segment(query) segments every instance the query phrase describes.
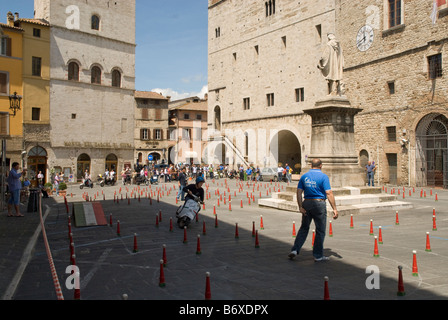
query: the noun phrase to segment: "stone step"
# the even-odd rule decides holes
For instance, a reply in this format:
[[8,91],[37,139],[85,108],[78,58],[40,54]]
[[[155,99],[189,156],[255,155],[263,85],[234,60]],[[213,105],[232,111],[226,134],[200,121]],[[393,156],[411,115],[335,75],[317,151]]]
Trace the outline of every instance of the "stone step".
[[[382,188],[380,187],[345,187],[343,188],[338,188],[332,189],[334,195],[337,196],[350,195],[371,194],[381,194],[382,192]],[[291,186],[291,185],[286,187],[284,192],[280,192],[283,193],[291,193],[296,194],[297,190],[297,186]]]
[[[350,215],[351,214],[356,215],[356,214],[379,211],[398,211],[406,209],[412,209],[413,205],[410,203],[399,201],[386,201],[386,202],[354,204],[355,205],[346,205],[338,206],[338,212],[340,216]],[[298,212],[298,206],[296,202],[287,201],[279,199],[260,199],[257,204],[261,207],[266,207],[273,208],[284,211]],[[327,204],[327,211],[330,215],[333,211],[331,206]]]
[[[376,210],[391,210],[393,211],[413,208],[413,204],[402,201],[397,201],[397,195],[382,194],[382,188],[378,187],[347,187],[343,188],[338,188],[333,190],[338,211],[341,216],[345,215],[362,213],[367,212],[372,212]],[[296,187],[288,186],[285,191],[272,194],[272,198],[262,199],[258,201],[259,206],[266,207],[275,208],[279,210],[298,212],[297,198],[296,193]],[[330,215],[333,211],[327,200],[327,209]]]

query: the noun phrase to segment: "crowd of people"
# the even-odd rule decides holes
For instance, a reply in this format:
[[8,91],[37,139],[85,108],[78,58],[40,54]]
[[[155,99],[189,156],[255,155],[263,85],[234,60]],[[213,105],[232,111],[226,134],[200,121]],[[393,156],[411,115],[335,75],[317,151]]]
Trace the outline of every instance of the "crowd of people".
[[[217,179],[222,178],[239,179],[242,181],[259,181],[261,174],[261,169],[257,166],[252,165],[246,166],[241,165],[236,169],[231,169],[228,165],[220,164],[219,165],[207,164],[200,165],[196,164],[181,164],[159,165],[135,165],[133,170],[129,167],[124,168],[121,173],[122,179],[126,179],[131,182],[135,182],[137,178],[144,176],[146,179],[150,179],[155,176],[159,182],[165,182],[178,181],[180,173],[185,169],[185,176],[189,178],[195,179],[200,176],[202,176],[207,179]],[[287,181],[291,182],[291,177],[292,169],[286,164],[285,168],[279,166],[278,176],[280,181]]]

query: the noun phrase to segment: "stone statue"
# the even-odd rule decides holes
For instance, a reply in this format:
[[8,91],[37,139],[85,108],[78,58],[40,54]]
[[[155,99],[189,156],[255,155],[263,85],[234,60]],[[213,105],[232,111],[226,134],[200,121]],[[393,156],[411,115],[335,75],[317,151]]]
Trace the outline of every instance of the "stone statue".
[[340,96],[345,95],[345,86],[343,82],[343,70],[344,64],[343,51],[340,45],[339,41],[337,41],[335,35],[331,33],[327,34],[328,41],[321,58],[318,66],[328,83],[329,91],[329,95],[334,96],[338,95]]

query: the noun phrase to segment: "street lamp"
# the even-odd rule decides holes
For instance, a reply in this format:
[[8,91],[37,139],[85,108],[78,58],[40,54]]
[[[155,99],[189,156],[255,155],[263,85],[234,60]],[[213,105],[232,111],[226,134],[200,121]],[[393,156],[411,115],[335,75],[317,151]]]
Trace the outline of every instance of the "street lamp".
[[15,116],[17,111],[21,109],[20,106],[22,98],[22,96],[17,95],[17,92],[14,92],[14,95],[9,96],[10,104],[10,109],[11,109],[13,113],[12,115]]

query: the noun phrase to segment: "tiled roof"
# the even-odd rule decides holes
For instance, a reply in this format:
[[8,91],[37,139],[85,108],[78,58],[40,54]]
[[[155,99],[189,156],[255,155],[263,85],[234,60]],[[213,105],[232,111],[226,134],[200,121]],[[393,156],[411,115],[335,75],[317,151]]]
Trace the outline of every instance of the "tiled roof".
[[31,19],[21,18],[15,21],[18,22],[24,22],[36,24],[44,26],[50,26],[49,22],[43,19]]
[[187,103],[178,107],[174,108],[175,110],[190,111],[208,111],[208,101],[206,100],[202,100],[199,102],[193,102]]
[[152,99],[163,100],[167,100],[169,99],[160,94],[155,92],[145,91],[135,91],[134,97],[138,99]]
[[3,29],[7,28],[17,31],[25,31],[22,28],[8,25],[9,24],[0,23],[0,28],[4,28]]

